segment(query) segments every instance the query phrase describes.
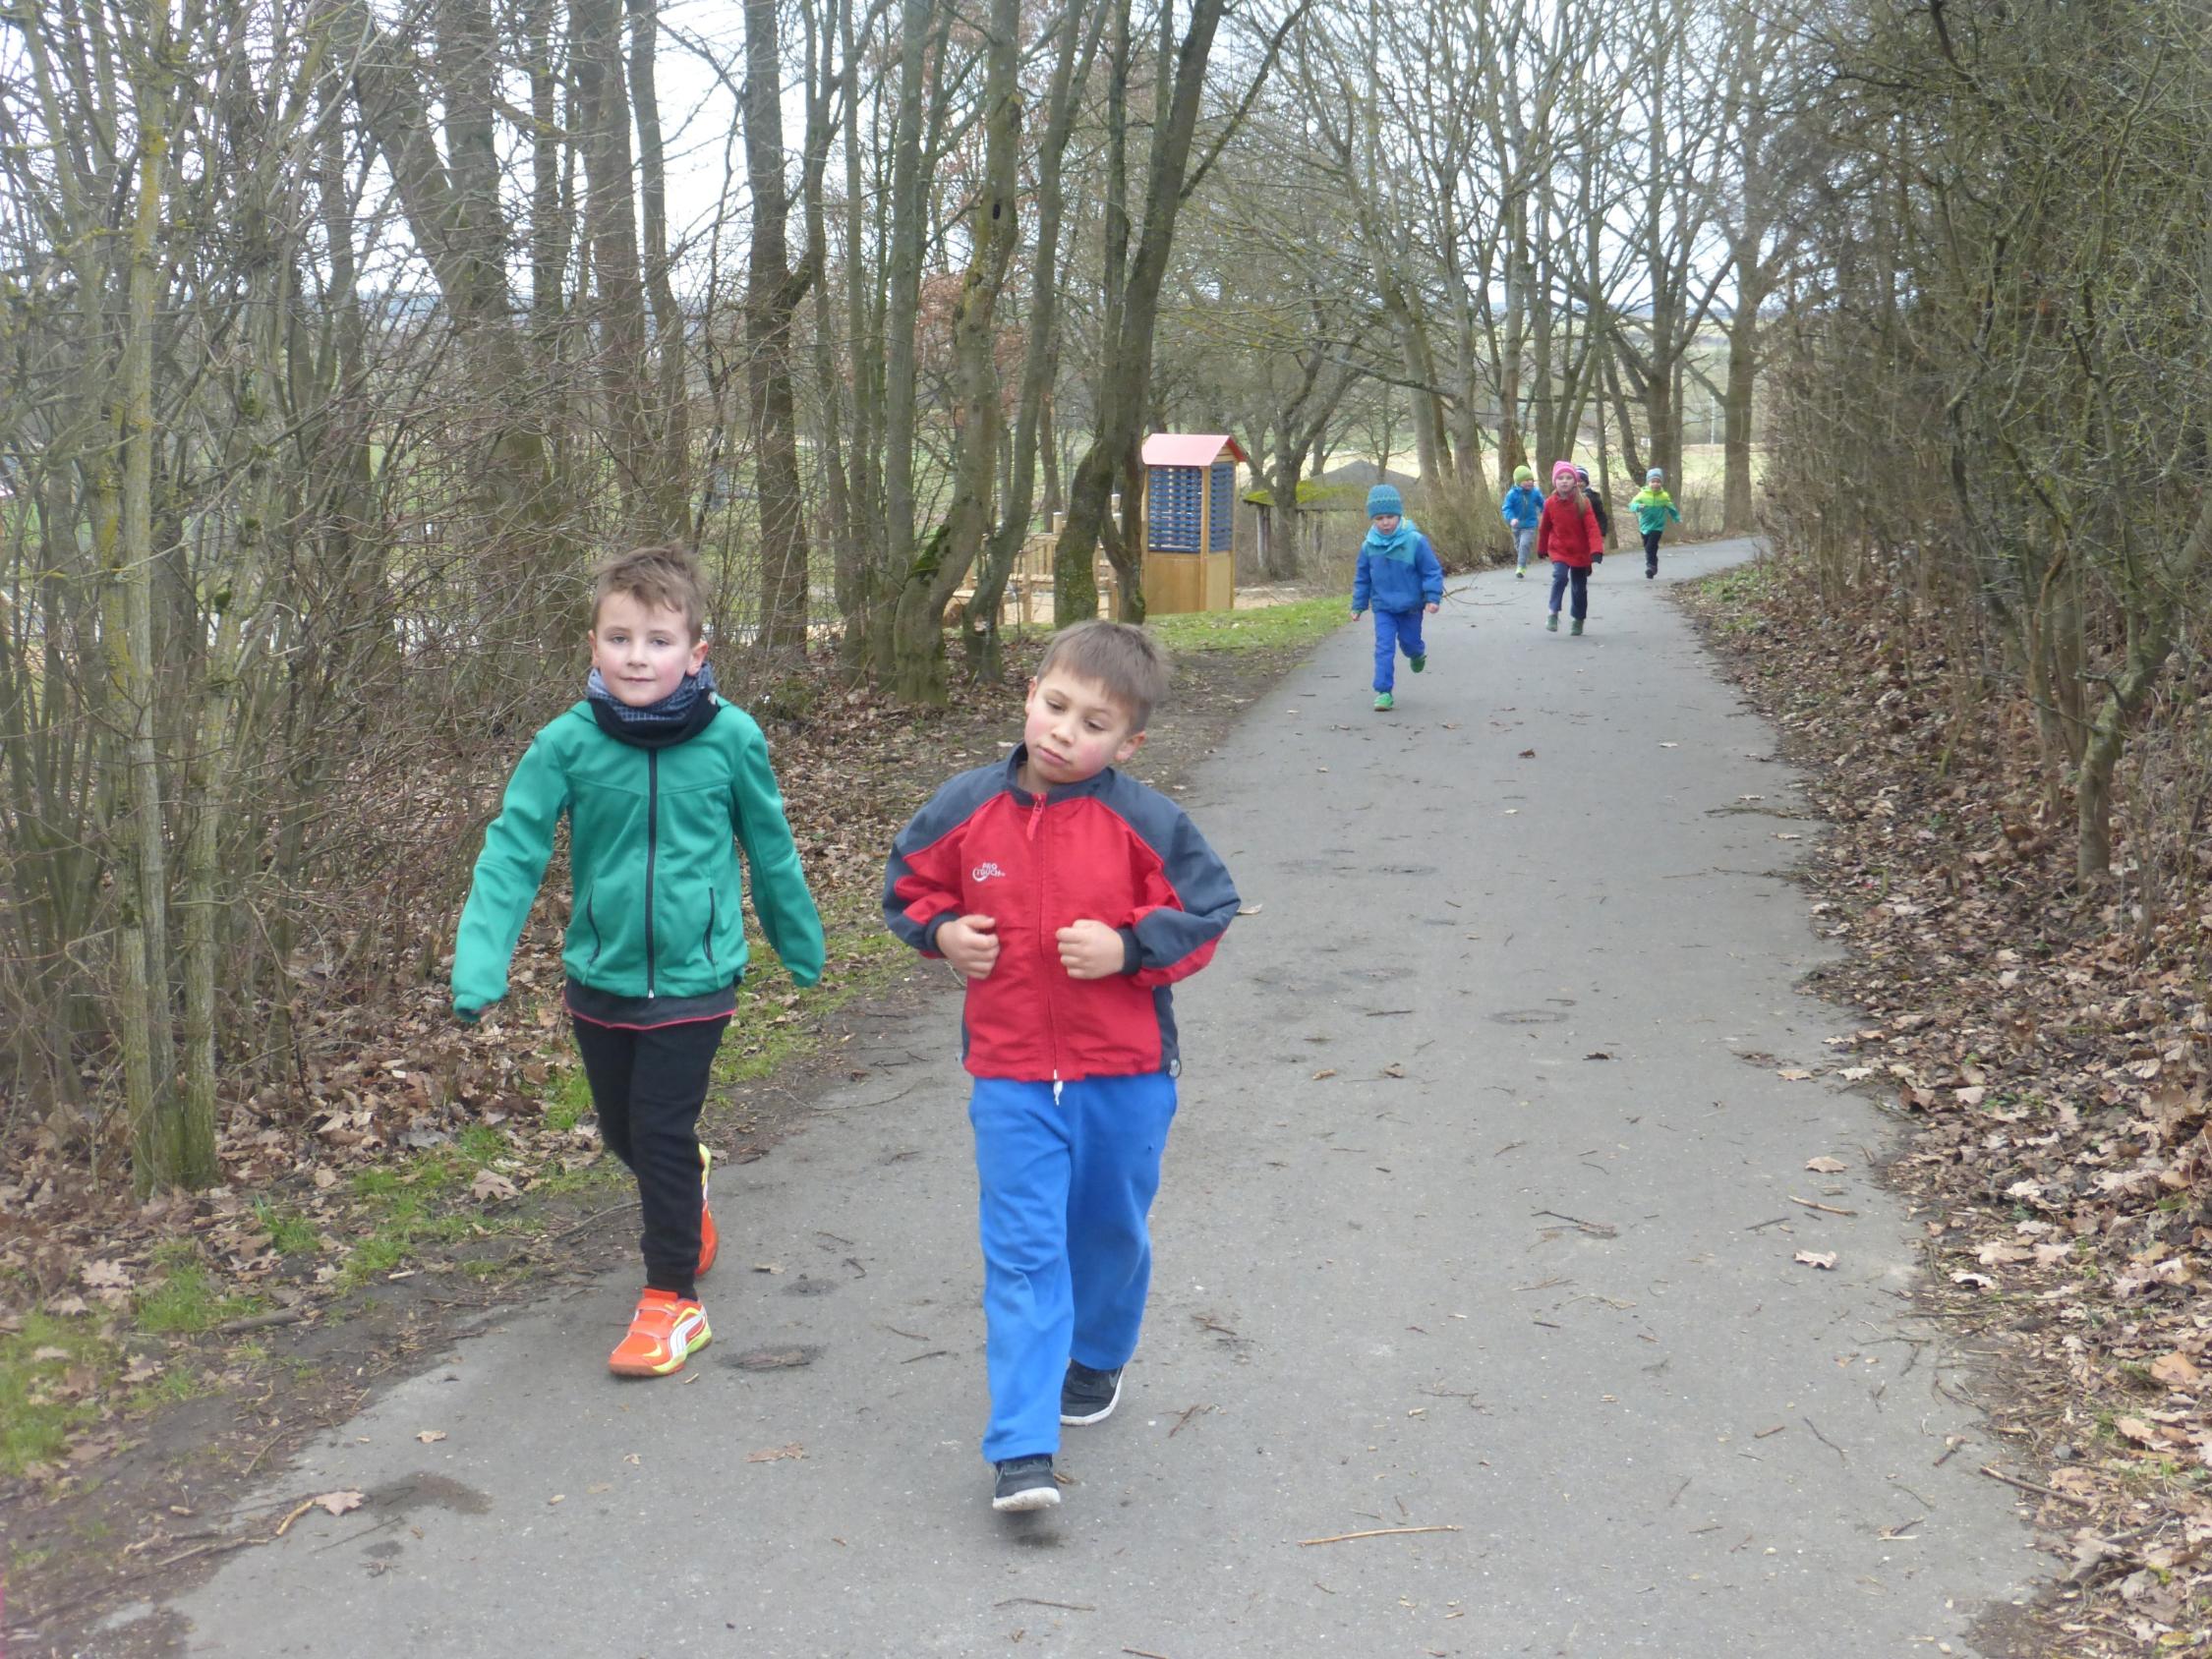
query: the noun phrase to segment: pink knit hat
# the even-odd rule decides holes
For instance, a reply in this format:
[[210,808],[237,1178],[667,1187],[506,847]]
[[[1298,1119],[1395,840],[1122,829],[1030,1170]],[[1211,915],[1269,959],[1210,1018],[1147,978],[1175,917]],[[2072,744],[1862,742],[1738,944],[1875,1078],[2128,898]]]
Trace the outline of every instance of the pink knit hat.
[[1551,473],[1552,482],[1556,484],[1562,477],[1572,480],[1577,480],[1577,468],[1570,462],[1562,460],[1555,463]]

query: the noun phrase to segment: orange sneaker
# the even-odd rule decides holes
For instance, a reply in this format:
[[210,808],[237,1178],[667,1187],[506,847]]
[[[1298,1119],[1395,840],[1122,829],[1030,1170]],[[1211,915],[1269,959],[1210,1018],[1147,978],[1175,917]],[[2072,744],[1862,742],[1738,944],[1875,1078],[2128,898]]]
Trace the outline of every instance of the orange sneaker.
[[719,1251],[719,1236],[711,1211],[709,1199],[709,1176],[711,1170],[711,1152],[703,1143],[699,1148],[702,1171],[702,1204],[700,1230],[701,1245],[694,1278],[704,1278],[713,1266]]
[[621,1376],[662,1376],[680,1370],[691,1353],[711,1343],[711,1332],[701,1304],[667,1291],[647,1287],[637,1305],[627,1335],[610,1355],[610,1369]]

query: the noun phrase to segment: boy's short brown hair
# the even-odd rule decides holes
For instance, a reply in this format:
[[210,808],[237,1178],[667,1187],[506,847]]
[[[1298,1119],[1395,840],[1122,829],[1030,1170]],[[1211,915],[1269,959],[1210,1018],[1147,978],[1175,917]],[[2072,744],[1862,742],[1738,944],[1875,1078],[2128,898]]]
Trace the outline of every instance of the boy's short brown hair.
[[1165,697],[1170,677],[1168,663],[1156,641],[1138,625],[1101,620],[1079,622],[1058,632],[1048,644],[1035,674],[1041,679],[1056,668],[1102,685],[1110,697],[1130,714],[1132,732],[1144,730],[1154,705]]
[[690,551],[674,544],[637,548],[603,561],[593,572],[591,623],[595,631],[604,600],[616,594],[626,595],[648,608],[681,611],[686,619],[690,640],[695,643],[702,637],[707,608],[706,583],[700,563]]

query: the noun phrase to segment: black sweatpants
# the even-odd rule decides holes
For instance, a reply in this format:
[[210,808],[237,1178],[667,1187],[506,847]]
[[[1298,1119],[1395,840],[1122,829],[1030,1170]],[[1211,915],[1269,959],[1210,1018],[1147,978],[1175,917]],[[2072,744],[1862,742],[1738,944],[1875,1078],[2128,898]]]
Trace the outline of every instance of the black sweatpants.
[[724,1017],[645,1029],[608,1027],[578,1018],[571,1019],[605,1143],[637,1176],[643,1224],[641,1242],[647,1287],[690,1297],[696,1295],[695,1275],[701,1243],[700,1159],[696,1128],[715,1056],[729,1018]]
[[1663,532],[1659,530],[1652,530],[1643,532],[1643,541],[1648,574],[1658,569],[1659,545]]

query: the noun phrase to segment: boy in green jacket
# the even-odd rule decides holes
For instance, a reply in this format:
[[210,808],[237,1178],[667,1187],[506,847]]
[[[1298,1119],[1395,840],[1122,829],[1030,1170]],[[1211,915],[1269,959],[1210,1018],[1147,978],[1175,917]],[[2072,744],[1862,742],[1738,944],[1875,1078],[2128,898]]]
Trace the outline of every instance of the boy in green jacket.
[[1668,522],[1681,523],[1681,517],[1664,486],[1664,470],[1656,467],[1648,470],[1646,486],[1632,498],[1630,504],[1636,513],[1645,550],[1647,580],[1656,578],[1660,541]]
[[712,1338],[695,1284],[710,1269],[719,1246],[706,1193],[711,1157],[695,1135],[712,1065],[747,961],[735,843],[742,843],[755,910],[771,944],[798,986],[812,986],[822,974],[825,939],[796,853],[762,732],[748,715],[716,696],[703,634],[705,592],[697,561],[679,548],[647,548],[616,558],[596,572],[587,696],[535,735],[488,830],[460,922],[451,981],[455,1014],[471,1025],[506,993],[509,962],[550,860],[557,821],[570,820],[571,916],[564,943],[565,998],[606,1145],[636,1173],[641,1201],[646,1288],[610,1367],[620,1376],[669,1375]]

